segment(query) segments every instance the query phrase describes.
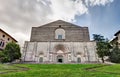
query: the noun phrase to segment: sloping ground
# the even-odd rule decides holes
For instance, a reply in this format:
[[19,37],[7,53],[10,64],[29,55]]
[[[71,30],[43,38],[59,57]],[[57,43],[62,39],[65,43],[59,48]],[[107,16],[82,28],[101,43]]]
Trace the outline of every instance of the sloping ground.
[[27,68],[19,66],[8,64],[0,64],[0,74],[5,74],[13,72],[26,71],[30,69],[28,68]]
[[[100,72],[112,74],[120,75],[120,64],[114,64],[116,65],[105,66],[107,67],[102,67],[94,69],[93,70],[98,71],[96,72]],[[92,70],[92,69],[91,69],[91,70]]]
[[[2,72],[6,72],[6,69],[10,69],[10,70],[14,69],[17,70],[13,72],[1,73],[0,76],[1,77],[120,77],[120,65],[110,65],[94,64],[18,64],[16,65],[0,65],[0,72],[3,71]],[[1,68],[2,66],[2,69]]]

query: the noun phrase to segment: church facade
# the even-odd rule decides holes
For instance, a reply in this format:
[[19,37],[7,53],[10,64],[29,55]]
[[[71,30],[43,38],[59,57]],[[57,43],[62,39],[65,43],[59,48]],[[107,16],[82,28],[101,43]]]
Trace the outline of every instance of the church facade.
[[32,27],[31,36],[30,41],[25,41],[23,52],[23,58],[22,56],[23,61],[26,61],[38,63],[81,63],[92,62],[96,62],[98,61],[98,57],[96,53],[96,42],[90,40],[89,34],[88,27],[82,27],[60,20],[58,20],[53,22],[37,27]]

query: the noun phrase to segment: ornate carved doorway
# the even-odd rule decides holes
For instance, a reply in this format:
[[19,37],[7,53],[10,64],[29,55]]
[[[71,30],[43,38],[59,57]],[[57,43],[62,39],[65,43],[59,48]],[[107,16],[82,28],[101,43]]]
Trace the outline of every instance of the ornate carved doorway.
[[64,62],[65,58],[64,60],[65,56],[65,53],[66,49],[64,45],[62,44],[58,44],[55,46],[56,58],[56,62],[59,63],[64,63]]
[[57,58],[57,62],[59,63],[63,63],[63,56],[62,55],[58,55]]

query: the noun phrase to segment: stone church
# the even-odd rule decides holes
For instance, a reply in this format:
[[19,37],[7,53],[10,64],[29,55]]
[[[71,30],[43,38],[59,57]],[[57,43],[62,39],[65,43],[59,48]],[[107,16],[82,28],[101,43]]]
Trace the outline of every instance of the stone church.
[[23,61],[26,61],[38,63],[81,63],[96,62],[98,61],[98,57],[96,53],[96,42],[92,41],[90,41],[89,30],[88,32],[88,27],[82,27],[65,21],[59,20],[53,22],[37,27],[32,27],[31,36],[30,41],[26,41],[24,45],[23,54]]

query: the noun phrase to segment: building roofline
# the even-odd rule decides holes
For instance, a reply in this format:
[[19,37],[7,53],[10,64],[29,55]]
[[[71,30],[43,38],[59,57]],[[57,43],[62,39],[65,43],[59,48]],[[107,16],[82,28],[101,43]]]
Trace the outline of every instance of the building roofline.
[[1,30],[3,32],[11,38],[16,42],[19,42],[10,35],[6,32],[0,28],[0,32]]
[[116,40],[117,39],[119,38],[117,37],[112,38],[109,42],[112,42]]
[[116,36],[120,33],[120,32],[120,30],[113,35]]
[[[73,23],[62,20],[56,20],[54,21],[48,22],[47,24],[43,24],[43,25],[37,27],[42,27],[49,24],[59,21],[71,24],[75,26],[81,28],[85,28],[78,25],[74,24]],[[88,28],[88,27],[87,26],[87,28]]]

